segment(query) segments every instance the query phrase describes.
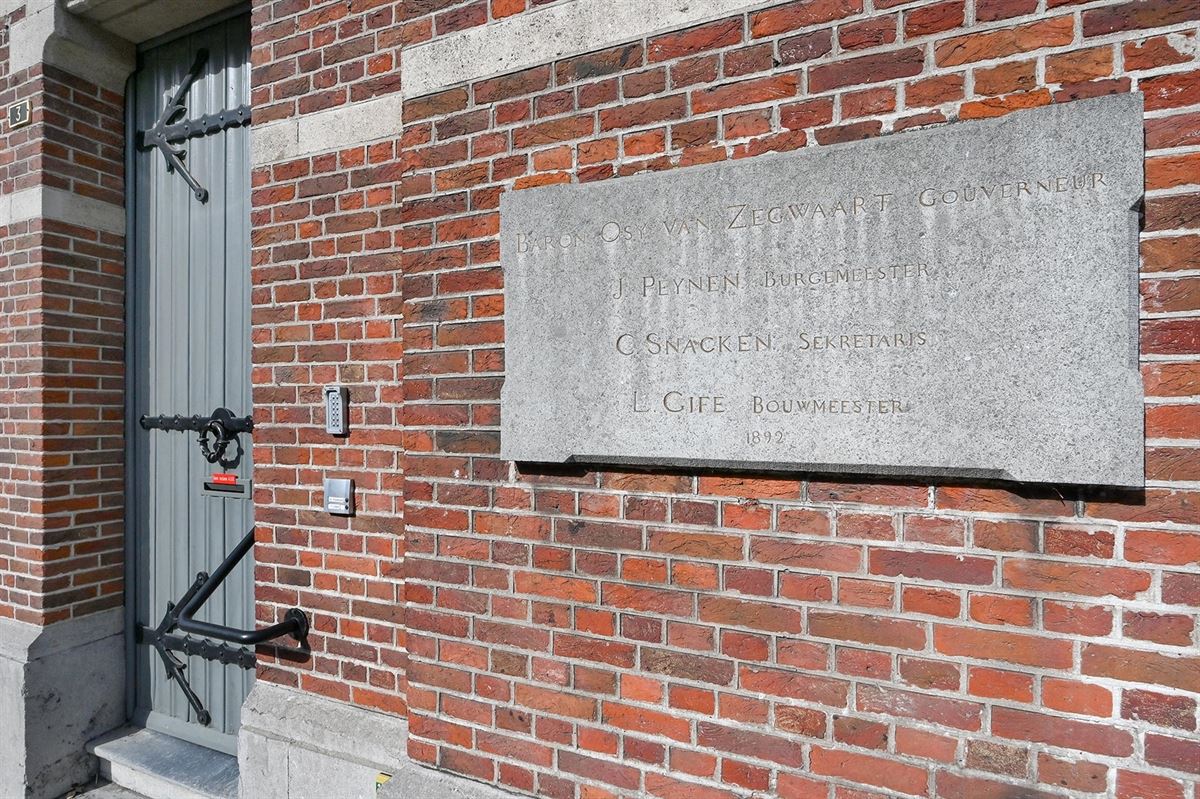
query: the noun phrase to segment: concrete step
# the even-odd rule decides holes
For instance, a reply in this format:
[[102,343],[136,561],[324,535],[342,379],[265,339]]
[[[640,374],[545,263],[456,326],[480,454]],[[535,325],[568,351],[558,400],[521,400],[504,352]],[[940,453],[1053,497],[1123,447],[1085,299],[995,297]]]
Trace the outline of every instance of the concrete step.
[[147,799],[238,799],[238,765],[235,757],[149,730],[125,728],[90,743],[87,748],[100,760],[100,775],[122,788],[142,795]]
[[111,783],[108,783],[73,791],[61,799],[149,799],[144,796]]

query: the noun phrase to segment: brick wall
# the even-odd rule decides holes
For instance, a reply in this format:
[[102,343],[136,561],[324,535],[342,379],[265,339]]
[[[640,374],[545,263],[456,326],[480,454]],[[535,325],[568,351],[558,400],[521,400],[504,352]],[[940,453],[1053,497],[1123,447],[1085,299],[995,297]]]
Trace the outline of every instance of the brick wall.
[[406,25],[406,44],[412,44],[452,34],[470,28],[481,26],[522,13],[537,10],[553,3],[565,2],[567,0],[410,0],[403,4],[402,15]]
[[[123,585],[123,237],[81,225],[33,218],[0,229],[0,615],[42,624],[121,605]],[[25,97],[33,99],[33,124],[0,135],[0,193],[44,187],[121,205],[123,186],[123,98],[53,67],[37,65],[14,75],[8,72],[7,24],[0,37],[0,108]],[[9,25],[24,16],[20,8],[5,20]]]
[[400,23],[406,3],[401,0],[253,0],[252,100],[255,122],[260,124],[341,106],[399,90],[399,51],[406,38],[406,27]]
[[[37,421],[31,417],[31,406],[36,405],[36,392],[28,375],[37,367],[29,332],[33,325],[33,270],[29,263],[34,241],[28,222],[5,223],[0,219],[0,617],[15,617],[19,612],[24,621],[38,617],[29,604],[38,587],[32,571],[27,529],[33,519],[30,512],[38,466],[35,453],[30,449],[31,438],[37,431]],[[5,195],[37,184],[30,165],[36,146],[31,142],[34,126],[10,132],[6,125],[0,135],[0,192]],[[0,103],[6,105],[36,94],[38,86],[28,70],[13,75],[9,67],[9,26],[25,16],[23,7],[5,17],[0,28]]]
[[[1194,799],[1200,772],[1198,617],[1200,612],[1200,277],[1200,4],[1188,0],[802,0],[407,100],[403,133],[404,444],[410,755],[420,762],[518,791],[553,797],[877,797],[905,795],[962,798],[1098,796]],[[825,474],[752,477],[706,472],[523,470],[496,457],[504,354],[498,204],[502,192],[550,183],[587,181],[874,136],[1131,89],[1146,93],[1147,189],[1143,242],[1142,355],[1147,397],[1147,490],[1123,493],[959,483],[845,481]],[[504,15],[496,3],[409,3],[413,40]]]
[[[278,660],[264,651],[260,659],[259,678],[389,712],[404,713],[403,559],[404,553],[400,417],[402,367],[398,183],[402,167],[395,139],[255,167],[252,178],[252,291],[255,494],[258,543],[256,550],[256,615],[261,622],[279,621],[289,607],[299,606],[310,614],[312,658],[306,661]],[[396,2],[299,2],[256,2],[253,14],[253,89],[256,122],[324,110],[398,88]],[[322,387],[336,382],[350,387],[350,437],[343,439],[326,435]],[[355,479],[357,514],[351,519],[321,512],[324,476]]]

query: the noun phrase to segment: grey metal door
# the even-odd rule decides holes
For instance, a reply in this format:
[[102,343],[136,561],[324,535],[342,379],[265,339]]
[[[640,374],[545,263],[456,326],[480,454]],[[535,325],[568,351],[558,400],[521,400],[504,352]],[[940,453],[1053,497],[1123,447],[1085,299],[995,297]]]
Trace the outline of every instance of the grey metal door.
[[[130,276],[128,347],[129,403],[128,501],[129,505],[128,600],[131,630],[157,625],[169,602],[177,602],[200,571],[212,572],[253,525],[250,436],[239,436],[243,451],[232,465],[210,464],[202,454],[195,433],[142,429],[136,421],[143,415],[207,415],[222,406],[241,416],[251,414],[249,170],[249,127],[240,124],[197,135],[182,142],[182,164],[208,195],[203,202],[185,180],[182,168],[170,169],[162,151],[129,143]],[[169,121],[195,120],[249,103],[250,64],[249,17],[244,13],[144,50],[130,89],[129,136],[150,130],[191,69],[202,62],[180,101],[186,108]],[[210,724],[202,726],[178,685],[169,681],[156,651],[130,637],[132,716],[136,723],[225,751],[234,751],[240,708],[252,682],[253,672],[184,654],[189,682],[212,716]],[[248,556],[196,618],[241,628],[253,627],[253,564]],[[213,472],[236,475],[244,494],[218,494],[213,491]]]

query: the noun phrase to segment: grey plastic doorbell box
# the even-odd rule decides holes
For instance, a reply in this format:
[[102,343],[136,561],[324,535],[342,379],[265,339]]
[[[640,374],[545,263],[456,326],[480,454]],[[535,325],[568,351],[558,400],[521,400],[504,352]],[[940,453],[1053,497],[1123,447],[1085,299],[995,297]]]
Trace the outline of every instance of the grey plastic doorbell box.
[[326,512],[336,515],[349,516],[354,515],[354,481],[350,479],[344,479],[324,478],[324,508]]
[[325,386],[324,392],[326,419],[326,430],[329,435],[342,436],[348,435],[348,407],[349,391],[347,386]]

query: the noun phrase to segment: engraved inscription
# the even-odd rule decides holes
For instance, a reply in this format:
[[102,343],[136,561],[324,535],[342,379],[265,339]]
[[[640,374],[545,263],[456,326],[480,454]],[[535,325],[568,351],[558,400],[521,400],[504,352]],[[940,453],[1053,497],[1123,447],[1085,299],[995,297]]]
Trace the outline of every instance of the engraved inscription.
[[1137,486],[1143,482],[1143,406],[1137,360],[1137,209],[1143,188],[1142,111],[1138,97],[1114,95],[878,139],[577,185],[556,185],[502,194],[500,244],[506,297],[501,456],[515,460],[719,465],[923,475],[959,474],[996,479]]

